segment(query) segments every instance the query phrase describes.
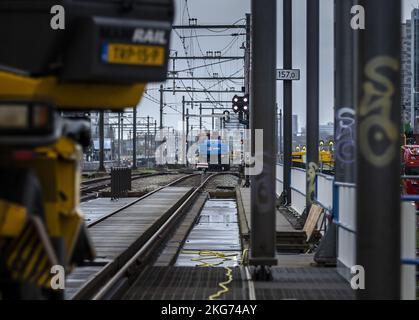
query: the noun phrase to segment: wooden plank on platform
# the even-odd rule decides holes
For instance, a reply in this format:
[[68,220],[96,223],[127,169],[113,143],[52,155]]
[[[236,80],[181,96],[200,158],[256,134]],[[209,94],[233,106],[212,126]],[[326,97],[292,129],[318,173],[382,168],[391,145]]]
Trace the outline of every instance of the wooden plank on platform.
[[310,240],[315,230],[320,217],[321,216],[323,212],[323,208],[318,205],[312,203],[311,208],[308,217],[304,226],[303,231],[306,232],[307,238],[307,242]]

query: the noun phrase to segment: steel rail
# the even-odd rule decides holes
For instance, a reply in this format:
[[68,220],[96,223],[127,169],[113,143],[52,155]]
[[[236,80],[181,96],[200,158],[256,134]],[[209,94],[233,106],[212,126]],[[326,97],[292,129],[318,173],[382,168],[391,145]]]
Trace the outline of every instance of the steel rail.
[[[95,287],[98,287],[95,283],[98,279],[103,278],[108,278],[112,276],[116,271],[115,270],[116,267],[115,260],[105,263],[102,269],[97,272],[93,278],[88,281],[81,287],[77,291],[71,298],[73,300],[85,299],[87,297],[93,296],[93,294],[89,294],[91,291],[96,292]],[[126,205],[122,208],[120,208],[94,221],[87,225],[87,228],[90,228],[116,214],[146,198],[165,188],[176,185],[176,184],[193,177],[202,175],[194,173],[195,174],[188,174],[173,181],[168,184],[149,192],[138,199]],[[96,265],[94,260],[91,265]]]

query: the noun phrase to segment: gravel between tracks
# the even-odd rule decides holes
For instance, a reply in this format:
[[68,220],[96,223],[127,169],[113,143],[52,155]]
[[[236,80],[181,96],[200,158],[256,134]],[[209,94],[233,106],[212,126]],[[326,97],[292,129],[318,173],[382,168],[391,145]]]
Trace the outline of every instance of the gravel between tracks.
[[208,177],[209,176],[204,174],[201,178],[201,175],[191,177],[184,180],[180,182],[175,185],[177,187],[197,187],[201,185],[202,181],[204,181],[206,177]]
[[[163,175],[150,177],[146,177],[135,180],[132,181],[132,192],[149,192],[154,190],[180,178],[185,174],[171,174],[169,175]],[[221,175],[214,178],[209,181],[205,189],[210,190],[222,189],[222,187],[235,187],[238,185],[239,179],[237,176],[230,174],[224,174],[226,175]],[[180,187],[198,187],[209,175],[208,173],[201,177],[201,175],[191,177],[184,180],[173,186]],[[110,188],[108,188],[103,191],[110,191]]]
[[185,174],[170,174],[168,175],[163,175],[144,178],[138,179],[133,181],[132,184],[132,191],[151,191],[165,185],[182,177]]
[[230,174],[222,174],[224,175],[219,175],[215,177],[209,181],[205,188],[207,190],[222,190],[226,188],[234,188],[239,185],[239,179],[236,175]]

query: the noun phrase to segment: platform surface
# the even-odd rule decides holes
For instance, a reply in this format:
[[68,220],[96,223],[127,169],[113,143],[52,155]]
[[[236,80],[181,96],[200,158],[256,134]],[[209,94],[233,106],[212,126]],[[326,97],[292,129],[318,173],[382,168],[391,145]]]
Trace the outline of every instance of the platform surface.
[[256,298],[260,300],[341,300],[351,300],[355,299],[355,291],[351,288],[349,283],[344,280],[337,272],[335,268],[317,268],[313,267],[299,268],[276,267],[272,269],[273,281],[267,282],[254,282],[255,292]]
[[[225,268],[189,267],[147,267],[124,297],[124,299],[131,300],[208,300],[210,296],[216,293],[220,290],[219,283],[227,280]],[[233,280],[229,285],[229,291],[220,297],[221,299],[236,300],[244,300],[248,299],[248,293],[243,284],[240,268],[232,268],[233,272]]]
[[[290,268],[276,267],[272,268],[273,281],[252,281],[250,286],[244,267],[236,267],[232,269],[233,280],[227,286],[228,292],[220,296],[220,300],[249,300],[250,295],[259,300],[350,300],[355,299],[355,293],[347,282],[338,275],[335,269],[329,268]],[[135,282],[123,299],[136,300],[208,300],[210,296],[220,290],[219,283],[227,280],[226,268],[190,267],[148,267]]]

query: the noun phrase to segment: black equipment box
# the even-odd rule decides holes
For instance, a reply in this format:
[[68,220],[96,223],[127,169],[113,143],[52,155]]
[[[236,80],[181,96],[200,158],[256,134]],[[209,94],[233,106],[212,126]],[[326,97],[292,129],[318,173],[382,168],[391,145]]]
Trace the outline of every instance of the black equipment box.
[[173,0],[0,0],[0,70],[16,70],[34,76],[56,75],[63,82],[126,83],[160,81],[166,79],[171,29],[174,15],[174,7]]

